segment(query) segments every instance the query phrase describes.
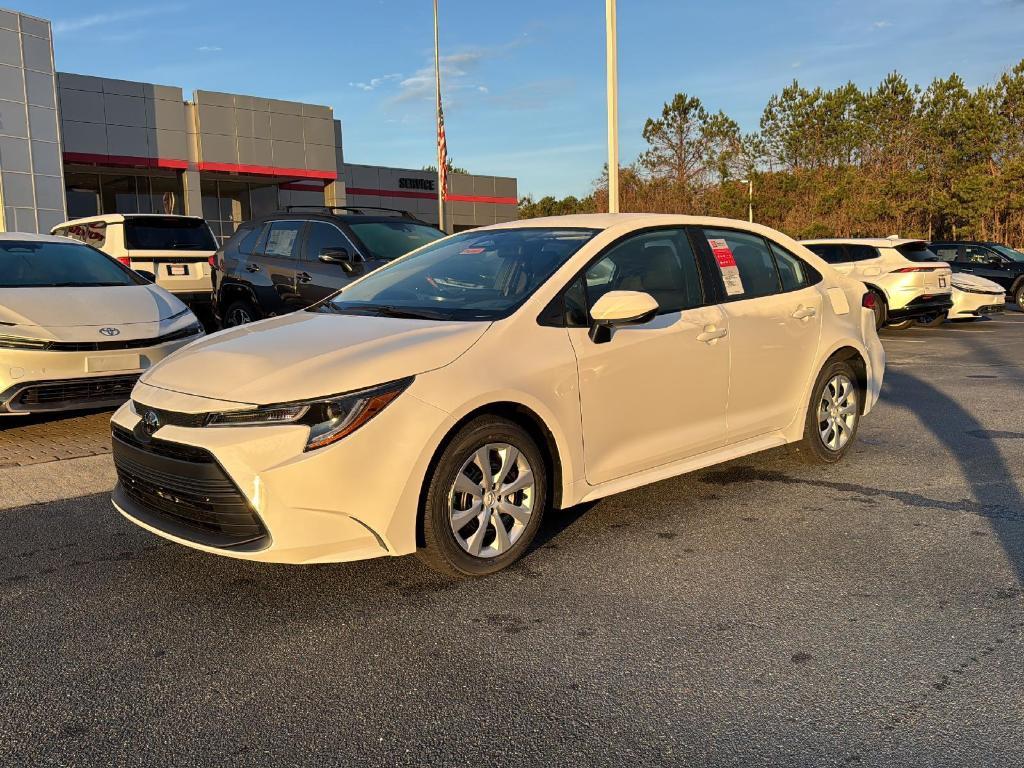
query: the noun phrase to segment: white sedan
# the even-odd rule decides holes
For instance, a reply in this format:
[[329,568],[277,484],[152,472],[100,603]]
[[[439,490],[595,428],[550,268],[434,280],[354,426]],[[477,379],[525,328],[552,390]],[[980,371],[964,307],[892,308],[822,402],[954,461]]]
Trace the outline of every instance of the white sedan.
[[141,373],[204,333],[195,316],[182,302],[94,248],[63,237],[16,233],[0,233],[0,416],[120,405],[126,400]]
[[952,273],[952,293],[953,305],[948,314],[949,320],[966,319],[976,319],[1005,311],[1006,288],[993,281],[974,275],[963,273]]
[[790,238],[766,227],[731,220],[670,215],[623,214],[558,217],[500,224],[447,237],[390,263],[310,309],[229,330],[200,341],[145,374],[128,402],[113,417],[113,452],[119,477],[112,501],[127,518],[158,535],[209,552],[242,559],[294,563],[330,562],[418,552],[431,566],[460,575],[483,575],[506,567],[526,552],[547,513],[787,443],[797,443],[809,459],[830,464],[840,461],[854,442],[860,420],[878,399],[886,359],[875,330],[874,295]]

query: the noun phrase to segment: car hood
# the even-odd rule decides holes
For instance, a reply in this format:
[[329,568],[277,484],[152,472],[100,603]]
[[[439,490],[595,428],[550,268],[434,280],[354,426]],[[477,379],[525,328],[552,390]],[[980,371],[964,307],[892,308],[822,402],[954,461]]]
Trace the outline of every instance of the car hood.
[[223,331],[195,343],[148,371],[142,379],[149,386],[217,400],[254,404],[269,404],[309,399],[342,393],[429,371],[451,363],[473,345],[489,327],[489,322],[448,322],[299,311],[295,313]]
[[127,286],[56,288],[0,288],[0,324],[52,330],[59,334],[59,329],[89,327],[118,326],[158,322],[183,312],[186,308],[182,302],[167,292],[153,285],[131,285]]
[[1003,287],[993,281],[978,276],[965,273],[954,273],[952,276],[952,287],[957,288],[1001,294],[1006,291]]

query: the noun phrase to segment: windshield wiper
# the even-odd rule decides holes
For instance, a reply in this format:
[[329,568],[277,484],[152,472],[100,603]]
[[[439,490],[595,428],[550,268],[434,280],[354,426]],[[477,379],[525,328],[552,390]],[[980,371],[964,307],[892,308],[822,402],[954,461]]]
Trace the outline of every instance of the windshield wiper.
[[406,308],[388,305],[354,305],[352,306],[333,306],[331,311],[338,314],[357,313],[363,313],[395,318],[438,320],[451,320],[450,316],[445,313],[432,311],[428,309]]

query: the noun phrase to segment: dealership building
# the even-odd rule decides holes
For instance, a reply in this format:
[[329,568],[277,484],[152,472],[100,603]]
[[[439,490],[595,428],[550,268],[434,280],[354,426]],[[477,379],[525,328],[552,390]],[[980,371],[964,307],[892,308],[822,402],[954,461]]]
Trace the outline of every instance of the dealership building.
[[[244,220],[292,205],[376,206],[401,209],[435,225],[438,221],[436,172],[347,163],[344,158],[341,124],[330,107],[247,95],[197,90],[187,100],[179,87],[56,72],[50,22],[0,8],[0,231],[46,232],[63,220],[103,213],[171,213],[204,216],[222,240]],[[515,178],[451,174],[443,227],[450,232],[512,220],[517,217],[517,183]]]

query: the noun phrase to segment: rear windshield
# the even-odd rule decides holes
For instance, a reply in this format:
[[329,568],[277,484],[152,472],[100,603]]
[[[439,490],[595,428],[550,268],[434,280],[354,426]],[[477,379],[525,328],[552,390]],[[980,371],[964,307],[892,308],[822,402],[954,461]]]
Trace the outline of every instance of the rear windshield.
[[131,217],[124,221],[125,245],[130,250],[178,250],[217,251],[217,245],[207,224],[202,219],[181,219],[154,217]]
[[63,243],[9,240],[0,240],[0,288],[80,287],[118,286],[141,285],[146,281],[103,253],[85,245],[71,242]]
[[412,222],[401,221],[387,222],[366,222],[349,224],[352,230],[374,258],[392,260],[445,236],[443,232],[431,226]]
[[896,247],[897,251],[908,260],[918,262],[932,262],[941,261],[936,254],[929,249],[925,243],[908,243]]

